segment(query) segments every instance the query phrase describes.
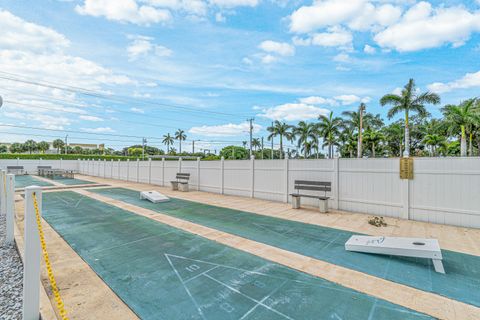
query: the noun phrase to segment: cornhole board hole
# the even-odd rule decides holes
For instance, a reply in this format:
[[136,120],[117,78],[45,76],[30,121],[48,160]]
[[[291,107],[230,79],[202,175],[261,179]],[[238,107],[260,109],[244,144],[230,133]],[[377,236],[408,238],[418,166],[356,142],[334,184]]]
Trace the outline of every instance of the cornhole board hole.
[[154,203],[156,203],[168,201],[170,200],[168,197],[156,191],[142,191],[140,194],[140,198],[142,199],[146,199]]
[[353,251],[367,253],[390,255],[411,257],[420,258],[432,259],[433,264],[436,272],[445,273],[442,261],[442,255],[438,240],[434,239],[417,238],[395,237],[374,236],[352,235],[345,244],[345,249],[348,251]]

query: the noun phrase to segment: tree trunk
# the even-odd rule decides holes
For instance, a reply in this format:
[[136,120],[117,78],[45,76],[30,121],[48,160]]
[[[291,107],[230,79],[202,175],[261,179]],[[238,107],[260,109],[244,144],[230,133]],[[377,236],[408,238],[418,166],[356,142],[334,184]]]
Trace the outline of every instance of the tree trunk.
[[350,153],[350,158],[353,158],[353,152],[351,149],[349,153]]
[[283,137],[284,136],[280,135],[280,154],[279,158],[282,159],[283,159]]
[[473,155],[473,135],[471,132],[469,135],[469,156],[472,157]]
[[405,157],[409,157],[410,155],[409,137],[409,130],[408,115],[408,111],[406,111],[405,117],[405,150],[403,156]]
[[361,158],[362,156],[362,139],[363,115],[363,111],[360,116],[360,122],[359,135],[358,139],[357,154],[357,158]]
[[182,150],[181,152],[182,148],[181,141],[183,140],[179,140],[179,154],[181,154]]
[[377,157],[375,155],[375,145],[372,141],[372,154],[373,158]]
[[307,159],[307,147],[308,146],[304,145],[304,159]]
[[461,152],[460,156],[462,157],[466,157],[467,149],[466,136],[465,131],[465,127],[463,126],[461,126],[461,148],[460,152]]

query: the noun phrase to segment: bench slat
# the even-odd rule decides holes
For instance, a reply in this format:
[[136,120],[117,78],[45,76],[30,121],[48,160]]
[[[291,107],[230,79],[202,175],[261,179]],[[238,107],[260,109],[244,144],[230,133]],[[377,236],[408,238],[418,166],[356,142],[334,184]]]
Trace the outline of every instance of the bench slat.
[[323,186],[306,186],[296,185],[295,184],[294,189],[299,190],[305,190],[320,191],[324,191],[326,192],[331,191],[331,187]]
[[304,185],[321,186],[331,186],[331,182],[314,181],[300,180],[295,180],[294,184],[297,185]]

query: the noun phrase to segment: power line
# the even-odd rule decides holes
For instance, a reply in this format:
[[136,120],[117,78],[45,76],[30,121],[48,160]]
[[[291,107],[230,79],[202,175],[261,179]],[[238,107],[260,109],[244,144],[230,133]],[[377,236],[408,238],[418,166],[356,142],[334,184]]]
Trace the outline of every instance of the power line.
[[[6,72],[0,70],[0,79],[28,84],[66,91],[69,92],[88,96],[102,99],[122,102],[127,103],[131,103],[131,98],[117,95],[107,95],[103,93],[96,92],[92,90],[78,87],[65,85],[63,86],[47,81],[42,81],[42,82],[31,80],[22,79],[17,77],[25,77],[20,75]],[[154,102],[147,101],[143,101],[143,103],[152,105],[156,106],[160,106],[170,108],[174,108],[186,110],[192,112],[207,113],[219,115],[234,116],[242,116],[242,114],[235,114],[215,111],[207,110],[199,110],[195,108],[184,106],[169,104]]]

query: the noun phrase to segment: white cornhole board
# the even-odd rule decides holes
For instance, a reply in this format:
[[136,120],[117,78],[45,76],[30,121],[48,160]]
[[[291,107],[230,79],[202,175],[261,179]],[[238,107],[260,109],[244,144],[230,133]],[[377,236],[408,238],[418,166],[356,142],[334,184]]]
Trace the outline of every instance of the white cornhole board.
[[436,272],[445,273],[442,262],[442,256],[438,240],[434,239],[417,238],[395,237],[371,236],[353,235],[345,244],[345,249],[348,251],[352,251],[368,253],[390,255],[411,257],[432,259],[433,264]]
[[142,199],[146,199],[154,203],[169,201],[170,199],[166,196],[156,191],[144,191],[140,193],[140,198]]

